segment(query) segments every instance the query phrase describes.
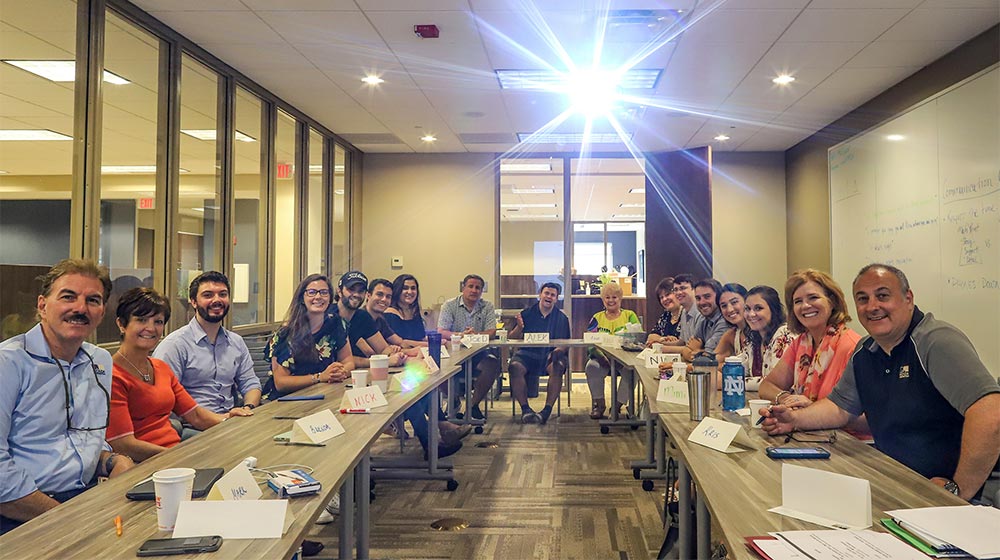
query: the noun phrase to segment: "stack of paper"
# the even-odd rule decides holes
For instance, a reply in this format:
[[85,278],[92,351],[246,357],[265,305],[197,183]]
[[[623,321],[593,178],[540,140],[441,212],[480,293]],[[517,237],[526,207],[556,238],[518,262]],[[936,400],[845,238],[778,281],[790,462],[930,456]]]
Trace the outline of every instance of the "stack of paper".
[[875,532],[868,530],[855,531],[847,530],[822,530],[818,531],[788,531],[773,533],[774,537],[751,537],[747,539],[748,545],[760,556],[768,560],[784,560],[801,559],[824,560],[883,560],[889,558],[896,560],[926,560],[924,555],[888,534]]
[[916,531],[909,531],[894,520],[889,518],[880,519],[881,524],[898,537],[927,555],[937,558],[973,558],[969,554],[948,544]]
[[937,551],[944,553],[958,549],[978,559],[1000,558],[1000,539],[998,535],[1000,528],[1000,509],[984,506],[969,506],[936,507],[888,511],[896,523]]

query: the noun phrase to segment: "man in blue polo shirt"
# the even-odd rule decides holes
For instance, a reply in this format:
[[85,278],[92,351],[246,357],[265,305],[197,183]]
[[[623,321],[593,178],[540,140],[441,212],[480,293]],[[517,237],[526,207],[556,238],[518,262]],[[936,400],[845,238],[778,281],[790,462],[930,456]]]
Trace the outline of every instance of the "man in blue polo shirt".
[[967,501],[979,494],[1000,453],[1000,386],[979,358],[970,340],[957,328],[917,309],[904,272],[890,265],[874,264],[862,268],[852,284],[858,318],[870,335],[860,341],[841,378],[828,397],[800,410],[778,405],[764,410],[763,428],[770,434],[841,427],[864,414],[878,449]]
[[[521,347],[510,360],[509,367],[512,394],[522,408],[521,423],[535,423],[546,424],[551,414],[553,405],[559,396],[563,377],[568,367],[568,350],[563,347]],[[561,289],[557,283],[544,283],[539,293],[539,301],[516,315],[516,325],[510,333],[511,338],[520,338],[523,333],[548,333],[550,340],[570,338],[571,334],[568,317],[556,305]],[[546,403],[543,409],[537,413],[531,409],[527,397],[527,390],[525,378],[527,374],[540,375],[544,372],[548,377]]]
[[0,534],[36,517],[91,487],[99,476],[115,476],[134,466],[130,458],[112,452],[105,439],[109,416],[112,357],[106,350],[85,342],[103,320],[111,285],[107,270],[89,261],[67,258],[41,277],[42,289],[37,301],[38,324],[26,333],[0,343]]

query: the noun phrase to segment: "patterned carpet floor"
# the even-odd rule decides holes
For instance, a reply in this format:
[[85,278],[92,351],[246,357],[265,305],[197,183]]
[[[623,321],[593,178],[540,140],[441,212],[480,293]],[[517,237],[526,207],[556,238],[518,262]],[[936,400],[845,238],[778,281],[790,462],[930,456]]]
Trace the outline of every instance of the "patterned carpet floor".
[[[575,382],[571,408],[563,406],[561,418],[554,415],[546,426],[522,425],[512,417],[508,393],[495,402],[482,435],[469,434],[461,451],[452,457],[459,488],[449,493],[443,481],[377,481],[375,501],[371,503],[371,557],[382,559],[448,559],[461,560],[477,558],[530,559],[642,559],[654,557],[664,536],[661,518],[664,484],[658,481],[652,492],[645,492],[631,474],[630,461],[645,457],[645,429],[614,428],[607,436],[600,433],[596,421],[589,419],[590,397],[585,383]],[[323,542],[326,548],[317,559],[337,558],[337,523],[314,528],[309,538]],[[468,521],[468,528],[460,531],[437,531],[430,527],[435,520],[456,517]],[[373,448],[373,456],[399,455],[399,442],[385,435]],[[420,445],[413,438],[407,442],[405,454],[420,456]],[[498,448],[476,448],[476,442],[498,442]],[[544,404],[542,399],[531,400],[536,411]]]

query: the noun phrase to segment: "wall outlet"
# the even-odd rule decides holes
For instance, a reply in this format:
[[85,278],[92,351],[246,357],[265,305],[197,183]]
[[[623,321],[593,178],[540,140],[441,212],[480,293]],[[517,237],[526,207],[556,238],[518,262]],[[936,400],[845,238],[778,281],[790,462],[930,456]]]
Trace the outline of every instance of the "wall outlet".
[[391,268],[395,269],[399,269],[403,267],[403,258],[401,257],[391,257]]

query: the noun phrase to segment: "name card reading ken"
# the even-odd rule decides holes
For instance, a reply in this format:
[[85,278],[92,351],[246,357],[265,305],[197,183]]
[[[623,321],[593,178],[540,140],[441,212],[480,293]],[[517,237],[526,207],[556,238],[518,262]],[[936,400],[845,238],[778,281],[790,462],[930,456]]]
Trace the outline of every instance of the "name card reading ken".
[[599,344],[605,342],[605,337],[604,333],[596,332],[583,332],[583,341],[586,343],[592,343]]
[[351,389],[346,391],[342,403],[342,408],[363,409],[372,409],[387,406],[388,403],[384,395],[378,386],[373,385],[367,387]]
[[262,491],[245,463],[240,463],[218,480],[213,486],[206,499],[211,500],[258,500],[262,495]]
[[677,354],[652,353],[646,356],[645,367],[652,369],[657,369],[660,363],[672,363],[680,360],[680,355]]
[[685,406],[689,406],[688,391],[688,386],[686,382],[673,380],[661,379],[659,382],[656,401],[681,405]]
[[462,344],[470,349],[473,344],[489,344],[489,334],[471,334],[462,336]]
[[524,341],[527,343],[549,343],[549,333],[545,332],[543,333],[534,333],[524,333]]
[[345,430],[329,408],[320,412],[307,416],[295,421],[290,441],[301,443],[305,442],[320,443],[345,433]]
[[741,424],[736,424],[713,418],[705,417],[689,436],[688,441],[725,453],[732,453],[750,450],[755,448],[749,436],[744,432]]

